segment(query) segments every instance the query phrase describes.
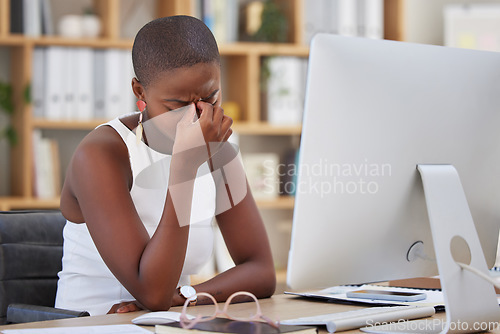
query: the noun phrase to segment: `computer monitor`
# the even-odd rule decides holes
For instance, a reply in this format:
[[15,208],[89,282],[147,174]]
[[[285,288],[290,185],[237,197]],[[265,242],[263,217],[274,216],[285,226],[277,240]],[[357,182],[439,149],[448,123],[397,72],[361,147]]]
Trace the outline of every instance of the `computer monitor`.
[[416,167],[420,164],[452,164],[458,171],[488,266],[492,267],[496,257],[500,223],[500,53],[486,52],[409,43],[318,34],[311,43],[303,127],[299,155],[292,234],[287,273],[287,284],[294,291],[348,284],[356,284],[414,277],[438,275],[421,176]]

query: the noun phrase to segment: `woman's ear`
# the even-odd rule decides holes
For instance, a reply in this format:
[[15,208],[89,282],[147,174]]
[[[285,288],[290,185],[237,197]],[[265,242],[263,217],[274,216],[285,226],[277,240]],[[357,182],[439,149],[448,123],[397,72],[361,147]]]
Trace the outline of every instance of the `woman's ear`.
[[132,80],[132,88],[133,92],[137,99],[141,100],[145,100],[145,90],[143,86],[139,81],[138,79],[134,77]]

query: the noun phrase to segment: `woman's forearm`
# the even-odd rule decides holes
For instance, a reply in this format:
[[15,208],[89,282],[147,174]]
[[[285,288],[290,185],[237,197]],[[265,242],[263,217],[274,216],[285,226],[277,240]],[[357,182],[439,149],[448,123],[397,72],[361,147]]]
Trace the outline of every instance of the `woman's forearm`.
[[[216,300],[220,302],[224,301],[233,293],[237,291],[247,291],[252,293],[259,298],[265,298],[269,297],[274,293],[276,285],[276,275],[272,264],[255,261],[250,261],[237,265],[205,282],[194,286],[197,292],[206,292],[214,296]],[[185,299],[176,293],[173,298],[172,305],[182,305]],[[209,301],[205,298],[200,298],[197,304],[203,304]]]
[[153,310],[165,310],[169,308],[171,302],[170,298],[177,286],[183,266],[186,252],[189,233],[189,223],[196,172],[185,166],[181,169],[178,164],[172,163],[169,184],[164,211],[157,229],[146,246],[140,258],[137,280],[130,292],[147,308]]

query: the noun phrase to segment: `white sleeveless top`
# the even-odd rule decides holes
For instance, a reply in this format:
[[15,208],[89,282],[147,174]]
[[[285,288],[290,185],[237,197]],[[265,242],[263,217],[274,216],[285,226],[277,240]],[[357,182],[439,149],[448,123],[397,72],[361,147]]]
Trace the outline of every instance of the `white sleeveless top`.
[[[98,252],[85,223],[77,224],[67,221],[63,232],[64,242],[63,249],[62,270],[59,274],[58,286],[55,307],[81,311],[87,311],[92,315],[106,314],[114,304],[135,299],[114,276],[107,267]],[[130,193],[138,213],[150,236],[155,232],[163,212],[167,191],[167,186],[171,156],[156,152],[143,143],[137,144],[135,135],[117,118],[103,125],[109,125],[119,133],[128,148],[133,179],[133,183]],[[213,179],[206,163],[199,168],[198,173],[194,186],[191,215],[191,221],[186,255],[184,265],[178,285],[189,284],[189,275],[196,274],[209,259],[213,250],[213,234],[212,223],[215,212],[215,187]]]

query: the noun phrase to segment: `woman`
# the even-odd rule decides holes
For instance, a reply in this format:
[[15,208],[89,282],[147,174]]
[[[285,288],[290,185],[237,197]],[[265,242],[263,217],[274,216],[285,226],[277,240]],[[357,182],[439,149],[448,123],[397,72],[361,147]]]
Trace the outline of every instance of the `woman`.
[[[275,273],[269,245],[263,223],[234,151],[227,141],[231,133],[232,120],[224,114],[221,106],[220,59],[216,42],[209,29],[200,20],[187,16],[174,16],[155,20],[145,25],[136,36],[132,52],[135,74],[131,84],[141,112],[125,116],[98,127],[85,137],[76,150],[68,168],[61,196],[61,211],[68,221],[64,231],[64,254],[55,307],[88,311],[92,315],[133,311],[143,308],[151,310],[168,310],[171,306],[180,305],[195,292],[209,292],[219,301],[223,301],[235,291],[246,290],[261,298],[271,296],[275,288]],[[195,273],[209,257],[212,250],[212,229],[210,223],[214,215],[235,264],[232,268],[205,282],[193,287],[189,287],[189,275]],[[190,302],[205,303],[203,299]]]

